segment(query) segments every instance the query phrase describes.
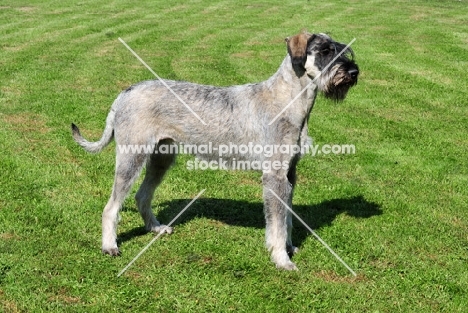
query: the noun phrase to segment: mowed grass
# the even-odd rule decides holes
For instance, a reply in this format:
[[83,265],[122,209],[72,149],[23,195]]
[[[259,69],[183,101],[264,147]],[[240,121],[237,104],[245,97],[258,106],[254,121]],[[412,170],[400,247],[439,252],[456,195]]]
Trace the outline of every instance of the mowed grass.
[[[465,312],[468,305],[468,127],[468,14],[465,1],[250,1],[2,1],[0,11],[0,312],[99,312],[122,311],[147,312],[211,312],[230,311],[259,312]],[[265,80],[276,71],[286,53],[284,38],[304,28],[314,32],[326,32],[345,44],[356,38],[353,47],[361,70],[360,81],[341,105],[319,97],[308,125],[316,144],[355,144],[355,155],[305,156],[299,165],[294,210],[359,274],[355,278],[295,220],[294,241],[302,250],[294,258],[300,272],[277,271],[264,248],[264,226],[260,172],[188,171],[185,165],[190,156],[181,156],[156,193],[152,206],[161,221],[168,223],[202,188],[207,190],[176,223],[174,235],[159,238],[119,279],[117,275],[154,236],[145,232],[133,200],[135,187],[122,208],[118,234],[122,257],[113,258],[100,254],[101,213],[112,188],[115,144],[96,155],[86,154],[71,138],[69,124],[74,121],[88,139],[99,139],[111,104],[121,90],[138,81],[154,78],[116,38],[121,37],[162,77],[215,85],[231,85]]]

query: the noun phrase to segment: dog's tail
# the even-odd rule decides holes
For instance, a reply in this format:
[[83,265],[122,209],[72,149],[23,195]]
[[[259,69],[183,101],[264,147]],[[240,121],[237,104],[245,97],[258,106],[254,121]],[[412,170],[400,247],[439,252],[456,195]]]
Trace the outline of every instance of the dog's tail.
[[115,113],[112,109],[106,119],[106,125],[104,131],[100,140],[96,142],[90,142],[85,139],[81,134],[79,128],[75,124],[71,123],[72,134],[75,141],[82,147],[87,151],[91,153],[98,153],[105,147],[110,143],[114,136],[114,125]]

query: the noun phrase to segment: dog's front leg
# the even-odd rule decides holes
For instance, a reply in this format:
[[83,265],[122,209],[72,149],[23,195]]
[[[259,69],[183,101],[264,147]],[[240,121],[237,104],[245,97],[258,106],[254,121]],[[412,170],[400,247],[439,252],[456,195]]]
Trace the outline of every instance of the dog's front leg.
[[265,172],[262,177],[263,181],[263,188],[264,208],[266,223],[266,245],[271,254],[272,261],[275,263],[277,268],[289,270],[297,270],[296,266],[290,259],[287,252],[287,244],[291,245],[290,241],[291,213],[285,206],[276,196],[278,196],[284,203],[289,205],[292,201],[293,186],[288,179],[287,175],[283,170],[277,171]]

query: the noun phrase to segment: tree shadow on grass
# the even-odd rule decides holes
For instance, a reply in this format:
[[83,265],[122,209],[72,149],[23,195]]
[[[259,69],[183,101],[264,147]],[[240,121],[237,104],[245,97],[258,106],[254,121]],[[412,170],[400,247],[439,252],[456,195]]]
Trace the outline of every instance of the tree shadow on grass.
[[[216,220],[232,226],[263,228],[265,227],[265,223],[263,211],[263,203],[259,202],[251,202],[225,199],[209,198],[202,198],[196,200],[175,222],[172,226],[176,226],[201,217]],[[357,218],[367,218],[382,214],[382,210],[378,204],[368,201],[361,195],[348,198],[343,198],[324,201],[318,204],[312,205],[293,205],[294,212],[298,215],[314,230],[330,225],[338,215],[343,214]],[[159,204],[164,208],[159,213],[157,217],[160,222],[167,224],[193,199],[176,199]],[[293,217],[293,223],[294,227],[292,236],[293,244],[300,247],[304,241],[310,234],[301,223]],[[119,243],[127,241],[134,237],[146,234],[144,227],[138,227],[119,235]]]

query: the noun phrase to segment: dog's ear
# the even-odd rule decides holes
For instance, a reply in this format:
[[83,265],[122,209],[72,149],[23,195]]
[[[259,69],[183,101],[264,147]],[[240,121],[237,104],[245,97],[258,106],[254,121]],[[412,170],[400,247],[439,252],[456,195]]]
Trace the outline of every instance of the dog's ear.
[[294,65],[300,65],[304,66],[307,58],[307,52],[306,54],[308,43],[313,39],[314,35],[304,31],[297,35],[290,37],[285,38],[287,45],[288,52],[291,58]]

